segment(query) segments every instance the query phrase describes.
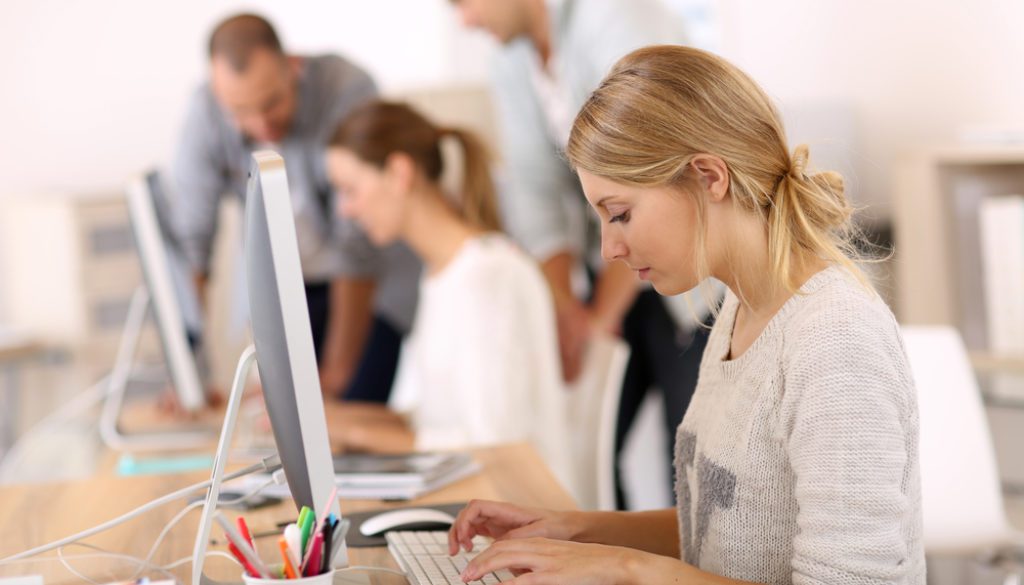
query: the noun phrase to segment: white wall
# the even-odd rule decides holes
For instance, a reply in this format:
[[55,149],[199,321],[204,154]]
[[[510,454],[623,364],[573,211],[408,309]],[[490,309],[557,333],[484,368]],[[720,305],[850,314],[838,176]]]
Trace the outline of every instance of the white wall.
[[188,95],[205,73],[205,42],[210,29],[220,18],[240,10],[254,10],[269,17],[277,26],[287,48],[299,53],[341,52],[369,69],[385,89],[437,84],[455,80],[482,79],[488,46],[479,36],[461,32],[448,0],[393,0],[317,2],[310,0],[283,2],[261,0],[242,4],[221,0],[153,3],[124,0],[44,0],[9,4],[0,23],[0,70],[3,76],[0,110],[6,114],[0,150],[0,196],[54,189],[79,191],[116,188],[127,176],[148,165],[164,162],[170,156]]
[[[127,0],[42,0],[6,4],[0,23],[0,108],[5,117],[0,137],[0,197],[49,191],[87,192],[119,189],[126,177],[154,165],[166,164],[171,155],[189,94],[206,73],[205,41],[212,27],[224,16],[247,9],[261,13],[273,20],[287,48],[298,53],[340,52],[367,68],[388,91],[456,82],[484,82],[491,44],[482,34],[463,31],[448,0],[290,1],[257,0],[242,4],[226,0],[188,0],[177,2],[138,2]],[[4,290],[0,280],[0,322],[4,317]]]
[[[126,176],[169,159],[188,94],[205,73],[204,43],[211,26],[225,15],[245,8],[262,12],[276,22],[286,45],[298,52],[340,51],[367,67],[387,90],[462,81],[484,81],[491,44],[478,33],[466,33],[458,26],[448,0],[340,0],[333,2],[256,0],[242,5],[223,0],[159,3],[122,0],[41,0],[8,4],[0,24],[0,111],[5,113],[0,152],[0,196],[55,190],[90,191],[118,188]],[[887,214],[892,164],[901,152],[925,143],[952,141],[962,125],[1024,126],[1024,34],[1024,4],[1016,0],[923,0],[846,2],[810,0],[710,0],[709,14],[721,22],[716,47],[754,76],[781,103],[796,140],[811,140],[813,160],[848,171],[858,201],[876,206],[875,215]],[[698,0],[670,0],[673,5],[698,5]],[[837,137],[831,144],[820,135]]]
[[904,0],[900,1],[864,0],[856,2],[820,0],[721,0],[722,53],[749,72],[781,103],[796,106],[810,102],[848,105],[857,124],[857,152],[852,152],[860,202],[878,205],[883,214],[889,207],[890,176],[898,155],[923,144],[952,142],[961,128],[968,125],[1024,127],[1024,4],[1016,0]]

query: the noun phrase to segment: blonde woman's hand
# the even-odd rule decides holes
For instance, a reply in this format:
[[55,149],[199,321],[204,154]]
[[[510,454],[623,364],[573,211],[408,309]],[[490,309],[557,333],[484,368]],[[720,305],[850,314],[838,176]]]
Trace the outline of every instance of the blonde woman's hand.
[[531,538],[499,541],[494,543],[469,562],[461,576],[464,582],[476,581],[488,573],[504,570],[510,571],[517,576],[506,583],[514,585],[617,585],[636,582],[653,583],[638,573],[651,572],[653,576],[663,573],[667,567],[660,567],[666,558],[629,548],[595,544],[570,542],[543,538]]
[[536,508],[530,508],[508,503],[483,500],[473,500],[460,512],[449,532],[449,554],[457,554],[460,547],[469,552],[473,549],[472,538],[478,534],[500,540],[540,537],[563,540],[569,540],[578,533],[578,521],[577,514],[572,512],[560,512]]

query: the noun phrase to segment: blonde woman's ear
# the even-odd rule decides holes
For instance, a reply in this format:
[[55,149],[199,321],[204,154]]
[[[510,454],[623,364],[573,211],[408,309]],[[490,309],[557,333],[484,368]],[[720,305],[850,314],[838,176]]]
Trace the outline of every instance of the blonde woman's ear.
[[708,154],[697,154],[692,158],[690,165],[694,173],[694,177],[698,183],[709,195],[711,201],[719,201],[725,198],[728,192],[730,179],[727,165],[720,157]]

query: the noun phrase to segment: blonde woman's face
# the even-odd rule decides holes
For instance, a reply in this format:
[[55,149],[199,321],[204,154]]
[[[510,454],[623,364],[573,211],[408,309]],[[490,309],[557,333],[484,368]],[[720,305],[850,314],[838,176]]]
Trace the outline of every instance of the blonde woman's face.
[[405,210],[405,198],[386,170],[382,170],[362,160],[349,150],[340,148],[329,148],[327,154],[327,167],[329,178],[338,195],[338,212],[344,217],[351,218],[363,227],[371,241],[378,245],[387,245],[399,238]]
[[649,281],[660,294],[668,296],[688,291],[699,284],[694,252],[696,246],[698,225],[696,204],[690,196],[676,189],[664,187],[640,187],[621,184],[580,170],[578,174],[588,201],[598,214],[602,228],[602,254],[607,262],[623,261],[643,280]]

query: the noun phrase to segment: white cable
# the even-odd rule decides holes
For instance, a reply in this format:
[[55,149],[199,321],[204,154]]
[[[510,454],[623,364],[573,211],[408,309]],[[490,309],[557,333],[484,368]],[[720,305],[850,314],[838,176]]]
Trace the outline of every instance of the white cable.
[[[147,564],[151,563],[160,545],[169,533],[172,528],[186,516],[188,512],[204,505],[205,501],[197,501],[190,504],[183,509],[167,523],[157,538],[144,559]],[[247,493],[236,498],[231,499],[227,499],[218,503],[218,505],[234,505],[245,501],[257,495],[267,487],[275,483],[275,479],[273,477]],[[133,581],[137,579],[143,568],[141,566],[131,578]]]
[[[7,557],[0,560],[0,565],[32,556],[74,543],[80,540],[99,533],[132,519],[148,511],[202,489],[207,489],[211,483],[210,479],[179,490],[152,501],[113,519],[71,536]],[[280,464],[279,457],[275,454],[258,463],[224,476],[224,480],[234,479],[254,472],[263,471],[274,472]]]
[[[142,559],[128,555],[111,552],[96,546],[79,543],[75,545],[83,546],[100,552],[89,554],[62,555],[65,560],[105,559],[112,557],[130,561],[136,564],[142,563]],[[158,571],[170,571],[193,560],[190,556],[162,566],[153,565],[149,568]],[[47,562],[58,562],[62,560],[56,556],[46,557],[13,561],[8,564],[17,564]],[[206,555],[207,557],[214,556],[222,557],[230,560],[240,567],[240,563],[230,554],[219,551],[209,551]]]
[[[191,511],[204,505],[205,501],[197,501],[188,505],[183,509],[173,518],[168,523],[161,532],[152,546],[144,559],[147,564],[151,563],[154,556],[160,545],[172,528]],[[141,565],[136,572],[129,580],[136,581],[140,574],[145,567]]]
[[99,583],[76,570],[67,560],[63,553],[63,547],[57,548],[57,558],[65,569],[73,575],[94,585],[100,585]]
[[[100,557],[113,558],[130,562],[144,568],[159,572],[173,580],[176,578],[170,571],[163,567],[157,565],[153,565],[134,556],[120,553],[116,553],[87,543],[74,543],[74,546],[79,546],[97,551],[99,554],[95,557]],[[95,585],[101,585],[90,578],[79,572],[66,561],[76,557],[63,555],[63,547],[57,548],[57,558],[67,570],[76,576]]]

